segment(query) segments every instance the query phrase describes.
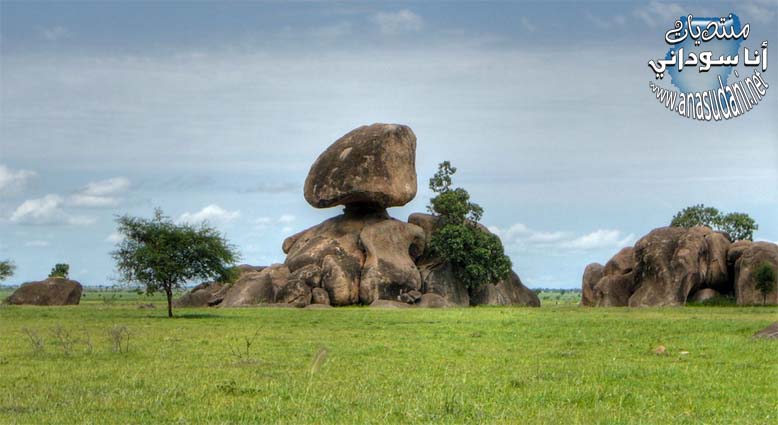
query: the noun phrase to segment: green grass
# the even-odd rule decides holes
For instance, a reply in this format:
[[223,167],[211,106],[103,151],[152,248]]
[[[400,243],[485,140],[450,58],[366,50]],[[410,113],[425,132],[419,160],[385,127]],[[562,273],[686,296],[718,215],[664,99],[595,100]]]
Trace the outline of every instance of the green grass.
[[[0,306],[0,423],[413,423],[512,423],[597,424],[646,423],[773,424],[778,422],[778,341],[754,340],[750,336],[778,318],[778,307],[695,307],[662,309],[582,308],[567,303],[539,308],[496,308],[392,310],[357,308],[306,310],[263,308],[229,309],[177,309],[178,318],[167,320],[161,299],[153,299],[158,309],[138,309],[148,298],[127,293],[120,301],[105,302],[87,291],[83,305],[57,308]],[[113,352],[108,330],[123,325],[130,331],[129,352]],[[57,327],[70,332],[75,343],[69,354],[53,335]],[[36,354],[21,329],[26,328],[44,338],[44,351]],[[233,354],[255,335],[248,355]],[[325,348],[326,360],[312,369],[312,359]],[[667,347],[667,355],[655,355],[652,350],[660,344]],[[84,340],[88,335],[94,348],[90,353]]]

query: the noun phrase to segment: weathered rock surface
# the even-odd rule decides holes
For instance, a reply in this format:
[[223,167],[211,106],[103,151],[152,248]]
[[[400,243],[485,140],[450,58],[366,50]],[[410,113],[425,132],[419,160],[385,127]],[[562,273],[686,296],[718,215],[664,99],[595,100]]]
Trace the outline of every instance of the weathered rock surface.
[[41,281],[29,282],[22,285],[8,297],[6,301],[10,304],[19,305],[60,306],[65,305],[77,305],[80,301],[83,288],[79,282],[63,278],[48,278]]
[[251,272],[243,274],[229,289],[224,296],[221,306],[228,307],[234,307],[247,306],[261,304],[272,304],[276,303],[276,294],[280,288],[285,287],[288,282],[290,274],[289,269],[284,265],[278,264],[274,264],[258,272]]
[[603,276],[604,266],[598,263],[591,263],[585,268],[582,280],[582,292],[581,305],[586,306],[592,306],[596,305],[596,301],[594,293],[596,284],[601,280]]
[[684,305],[689,295],[703,287],[725,288],[728,280],[727,261],[728,239],[722,234],[705,227],[682,228],[678,227],[665,227],[655,229],[638,241],[635,246],[636,267],[634,275],[636,290],[629,299],[629,305],[633,307],[648,306],[671,306]]
[[778,304],[778,290],[774,290],[769,293],[765,299],[762,293],[757,289],[752,275],[756,267],[764,262],[771,265],[778,271],[778,245],[766,242],[753,242],[744,250],[735,263],[735,267],[734,290],[737,303],[742,305],[761,304],[764,302],[767,304]]
[[753,335],[755,338],[759,338],[778,339],[778,322],[775,322],[764,329],[758,332]]
[[469,290],[470,300],[470,305],[518,305],[534,307],[540,307],[540,300],[534,292],[525,286],[524,286],[516,273],[511,271],[509,276],[496,284],[484,284],[477,288]]
[[456,306],[450,303],[443,297],[437,294],[433,293],[428,293],[422,295],[417,305],[418,307],[427,308],[442,308],[453,307]]
[[317,208],[323,208],[354,203],[374,204],[383,208],[404,205],[415,197],[417,189],[415,161],[416,137],[409,127],[403,125],[378,123],[367,126],[363,126],[351,131],[336,141],[319,156],[312,166],[305,181],[304,195],[307,202]]
[[591,293],[592,306],[609,307],[624,306],[628,305],[629,299],[634,290],[634,277],[635,260],[634,249],[631,247],[626,247],[621,250],[603,266],[601,279],[593,286]]
[[381,299],[377,299],[370,304],[370,308],[408,308],[413,307],[413,305],[399,301]]
[[454,273],[453,268],[450,263],[437,261],[433,260],[418,264],[422,280],[422,292],[426,294],[435,294],[441,296],[448,304],[459,306],[470,306],[470,296],[467,288],[462,281],[459,280]]
[[317,304],[330,305],[330,300],[328,292],[325,289],[318,287],[312,289],[312,293],[311,302],[313,304]]
[[225,294],[230,286],[219,282],[207,282],[196,286],[176,300],[173,304],[177,307],[204,307],[217,305],[222,302]]
[[362,269],[359,287],[359,299],[364,304],[369,304],[378,299],[395,299],[405,292],[421,289],[421,276],[414,260],[419,257],[423,251],[425,242],[424,231],[418,226],[392,219],[388,219],[365,226],[360,234],[360,243],[367,255]]
[[700,302],[704,302],[717,297],[721,295],[719,292],[714,289],[710,288],[705,288],[696,292],[689,297],[688,301],[700,303]]

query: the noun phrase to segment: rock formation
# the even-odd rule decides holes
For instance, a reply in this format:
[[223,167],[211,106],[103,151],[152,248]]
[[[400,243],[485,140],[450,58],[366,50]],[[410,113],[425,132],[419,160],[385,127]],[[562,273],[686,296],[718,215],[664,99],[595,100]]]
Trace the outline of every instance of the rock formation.
[[18,305],[33,305],[48,306],[77,305],[80,301],[83,287],[79,282],[59,277],[51,277],[44,280],[24,283],[6,299],[7,303]]
[[318,209],[343,205],[343,213],[285,239],[282,246],[286,258],[283,264],[276,264],[260,270],[245,269],[234,284],[208,283],[196,287],[177,302],[182,306],[219,306],[282,305],[300,307],[311,305],[344,306],[358,304],[379,307],[442,307],[487,304],[540,306],[537,296],[523,285],[515,273],[497,284],[482,286],[476,290],[468,289],[456,276],[452,265],[430,255],[426,250],[426,244],[436,225],[438,218],[427,214],[412,214],[407,222],[391,218],[385,208],[405,205],[415,197],[417,189],[415,162],[416,137],[409,127],[395,124],[375,124],[357,128],[339,139],[324,151],[313,164],[305,180],[304,195],[307,202]]
[[[756,289],[750,273],[754,266],[766,261],[778,269],[778,245],[762,242],[738,241],[732,244],[726,234],[714,231],[707,227],[698,226],[693,228],[665,227],[655,229],[639,240],[633,247],[624,248],[603,267],[596,263],[586,266],[582,281],[582,306],[672,306],[685,305],[687,301],[702,302],[722,295],[735,297],[738,304],[761,304],[762,296]],[[778,292],[774,291],[767,298],[767,303],[778,304]]]

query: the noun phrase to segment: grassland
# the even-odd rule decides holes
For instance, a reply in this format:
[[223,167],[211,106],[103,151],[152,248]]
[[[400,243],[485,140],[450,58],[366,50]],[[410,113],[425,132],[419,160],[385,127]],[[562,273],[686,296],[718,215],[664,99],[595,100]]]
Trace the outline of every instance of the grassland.
[[[751,334],[778,319],[778,307],[694,307],[663,309],[590,309],[563,302],[539,308],[481,308],[433,310],[378,310],[358,307],[327,310],[259,309],[179,309],[177,318],[167,320],[161,299],[152,298],[158,309],[138,309],[150,299],[129,293],[105,301],[105,294],[87,293],[81,306],[52,308],[0,306],[0,423],[419,423],[522,423],[587,424],[657,423],[778,424],[778,341],[752,340]],[[123,339],[120,352],[115,350],[110,330],[129,330],[129,348]],[[42,338],[42,351],[30,343],[30,336]],[[653,353],[659,344],[668,348],[663,356]],[[253,342],[247,352],[246,339]]]

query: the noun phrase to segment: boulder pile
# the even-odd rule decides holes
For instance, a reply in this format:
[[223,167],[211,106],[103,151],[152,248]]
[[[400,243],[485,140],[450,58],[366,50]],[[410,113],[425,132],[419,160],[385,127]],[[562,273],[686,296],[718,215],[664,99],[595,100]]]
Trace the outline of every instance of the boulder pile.
[[[582,278],[582,306],[675,306],[684,305],[689,301],[700,302],[722,295],[733,296],[740,305],[762,304],[763,296],[756,288],[752,272],[757,265],[766,262],[778,268],[778,245],[765,242],[737,241],[733,244],[725,233],[714,231],[707,227],[700,226],[691,228],[665,227],[655,229],[642,238],[632,247],[625,247],[604,265],[594,263],[587,266]],[[767,298],[767,304],[778,304],[778,291],[772,291]]]
[[314,208],[343,207],[343,213],[285,239],[282,246],[286,258],[283,264],[276,264],[260,269],[244,268],[235,284],[206,283],[197,287],[178,301],[179,305],[236,307],[262,304],[301,307],[316,305],[344,306],[357,304],[389,307],[408,306],[442,307],[487,304],[513,304],[539,306],[538,297],[523,285],[515,273],[502,282],[471,290],[455,277],[452,265],[432,256],[424,250],[438,218],[427,214],[412,214],[407,222],[390,217],[386,208],[405,205],[415,197],[417,190],[415,163],[416,138],[410,127],[394,124],[375,124],[355,129],[334,142],[314,162],[305,180],[304,198]]
[[80,301],[83,287],[79,282],[59,277],[51,277],[44,280],[24,283],[6,299],[7,304],[22,305],[58,306],[65,305],[77,305]]

